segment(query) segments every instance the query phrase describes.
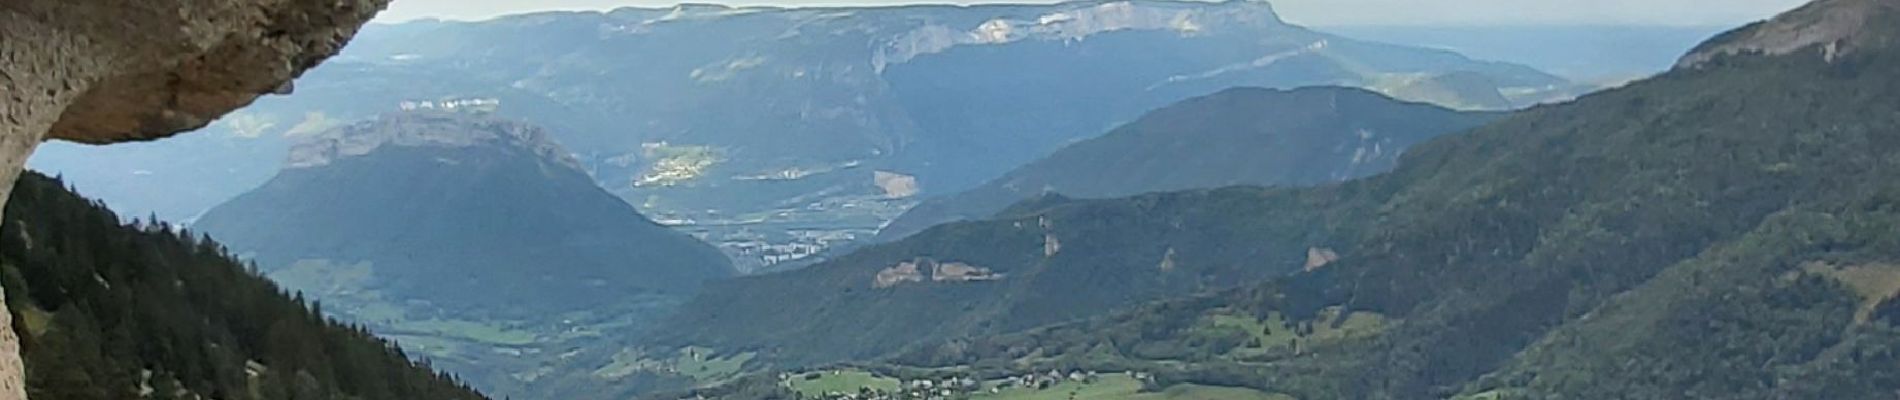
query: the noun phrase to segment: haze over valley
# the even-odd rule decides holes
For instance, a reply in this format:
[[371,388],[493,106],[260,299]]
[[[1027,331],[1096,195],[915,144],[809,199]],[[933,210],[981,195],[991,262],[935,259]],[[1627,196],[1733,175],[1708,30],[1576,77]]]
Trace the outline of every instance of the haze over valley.
[[[189,27],[94,22],[71,5],[0,5],[4,135],[33,128],[19,156],[29,169],[1,195],[0,272],[11,329],[0,332],[0,400],[12,386],[35,399],[1143,399],[1554,399],[1558,398],[1877,399],[1900,393],[1900,184],[1900,21],[1900,0],[1815,0],[1736,20],[1768,0],[1702,13],[1671,0],[1566,16],[1557,3],[1478,11],[1344,10],[1308,1],[1079,0],[1045,4],[651,5],[446,5],[417,0],[365,25],[388,1],[250,3],[205,12],[192,0],[158,0],[159,16],[241,15]],[[40,54],[20,38],[66,38],[69,33],[111,45]],[[198,35],[151,46],[117,28]],[[27,72],[74,81],[21,84]]]
[[49,146],[33,160],[34,167],[61,174],[127,212],[190,222],[214,206],[269,180],[294,142],[328,128],[407,108],[476,108],[547,127],[599,185],[659,222],[679,227],[723,248],[743,272],[809,258],[831,247],[868,237],[921,199],[969,189],[1076,141],[1101,134],[1154,108],[1232,87],[1289,88],[1316,85],[1362,86],[1394,97],[1470,110],[1502,110],[1571,97],[1590,88],[1525,66],[1473,59],[1440,50],[1365,42],[1285,24],[1267,3],[1137,1],[1018,6],[778,9],[691,6],[592,13],[542,13],[469,23],[424,21],[370,27],[341,55],[301,80],[296,94],[268,99],[215,123],[206,133],[164,142],[98,149]]

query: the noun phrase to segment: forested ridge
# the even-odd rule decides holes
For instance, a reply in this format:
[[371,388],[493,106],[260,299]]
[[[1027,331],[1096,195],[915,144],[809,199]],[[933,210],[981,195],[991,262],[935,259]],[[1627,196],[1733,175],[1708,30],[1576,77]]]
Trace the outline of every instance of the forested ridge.
[[[1891,398],[1900,385],[1900,331],[1893,323],[1900,266],[1900,188],[1892,179],[1900,164],[1892,155],[1900,146],[1900,56],[1890,7],[1871,17],[1854,53],[1825,53],[1818,47],[1781,56],[1734,54],[1561,105],[1528,110],[1474,131],[1416,146],[1393,173],[1328,188],[1300,191],[1233,191],[1229,201],[1332,194],[1326,212],[1353,216],[1329,231],[1339,261],[1263,285],[1154,304],[1091,321],[921,348],[899,359],[899,365],[1009,370],[1036,367],[1150,370],[1169,382],[1246,386],[1309,398],[1829,398]],[[1102,207],[1103,200],[1053,208]]]
[[126,222],[103,205],[69,191],[60,180],[28,172],[19,181],[5,210],[4,225],[0,225],[0,276],[23,348],[29,397],[40,400],[213,398],[218,399],[485,399],[453,377],[432,371],[427,362],[413,361],[394,344],[359,328],[324,318],[320,305],[282,290],[208,238],[162,222]]
[[976,188],[958,193],[927,199],[878,231],[878,239],[894,241],[947,222],[985,219],[1018,202],[1051,193],[1078,198],[1116,198],[1142,194],[1247,185],[1256,186],[1307,187],[1364,177],[1387,171],[1408,147],[1442,135],[1459,133],[1503,117],[1505,113],[1456,111],[1428,104],[1406,102],[1363,89],[1319,86],[1284,90],[1242,86],[1179,102],[1146,114],[1099,137],[1077,142]]
[[[1109,211],[1132,209],[1145,220],[1173,221],[1203,235],[1128,239],[1142,230],[1102,230],[1064,235],[1063,247],[1101,249],[1091,260],[1135,272],[1155,266],[1153,248],[1115,244],[1191,239],[1204,249],[1273,249],[1268,254],[1324,245],[1339,257],[1310,257],[1306,268],[1265,283],[1148,304],[1101,317],[1004,334],[921,343],[875,367],[893,376],[1006,376],[1037,371],[1145,371],[1156,375],[1155,387],[1188,384],[1246,387],[1306,399],[1892,399],[1900,381],[1900,182],[1900,37],[1900,6],[1884,1],[1822,0],[1792,14],[1786,25],[1810,26],[1804,15],[1865,16],[1848,38],[1778,54],[1728,53],[1574,102],[1525,110],[1484,127],[1414,146],[1390,174],[1305,190],[1245,188],[1082,201],[1049,199],[1008,212],[1000,222],[952,225],[926,231],[919,238],[1015,221],[1082,216],[1127,219]],[[1195,215],[1294,222],[1283,226],[1247,222],[1252,231],[1230,230]],[[1716,38],[1716,43],[1784,32],[1753,28]],[[767,389],[740,383],[704,393],[757,393]],[[1242,251],[1211,252],[1227,263]],[[1191,262],[1184,247],[1173,259]]]

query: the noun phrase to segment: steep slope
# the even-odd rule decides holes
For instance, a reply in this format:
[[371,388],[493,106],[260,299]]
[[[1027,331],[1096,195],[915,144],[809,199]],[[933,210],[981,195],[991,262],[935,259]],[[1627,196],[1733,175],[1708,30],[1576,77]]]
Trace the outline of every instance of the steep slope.
[[292,150],[285,169],[270,182],[207,213],[193,228],[223,239],[236,253],[256,261],[271,278],[323,301],[337,316],[369,325],[376,332],[420,344],[412,348],[495,395],[533,395],[538,375],[516,375],[548,368],[568,368],[554,358],[576,348],[613,353],[619,336],[602,333],[638,328],[699,288],[700,282],[732,274],[729,261],[714,248],[687,235],[653,223],[620,200],[597,187],[570,155],[538,127],[481,114],[420,111],[397,113],[317,134]]
[[[1155,196],[1086,212],[1027,215],[1071,200],[1062,196],[1115,197],[1150,191],[1245,185],[1312,185],[1368,175],[1387,169],[1407,146],[1436,136],[1470,128],[1495,118],[1496,114],[1458,112],[1423,104],[1405,103],[1359,89],[1313,88],[1296,90],[1234,89],[1168,107],[1097,139],[1079,143],[976,190],[927,203],[888,228],[892,234],[933,222],[985,218],[1000,213],[996,222],[951,224],[886,245],[874,246],[804,270],[720,282],[688,303],[675,318],[662,326],[661,343],[762,351],[767,360],[795,364],[877,356],[916,342],[1011,331],[1100,314],[1119,307],[1275,277],[1297,270],[1329,245],[1317,237],[1337,216],[1314,212],[1270,213],[1276,207],[1326,203],[1325,197],[1225,201],[1203,210],[1191,209],[1229,189]],[[1258,246],[1234,246],[1228,237],[1252,239]],[[1007,207],[1048,193],[1057,194]]]
[[[1251,211],[1226,205],[1323,196],[1330,202],[1252,212],[1346,215],[1315,236],[1333,245],[1339,257],[1299,275],[1250,288],[1150,305],[1114,316],[1018,334],[926,346],[901,358],[904,364],[929,367],[964,366],[1006,370],[1058,366],[1153,371],[1164,381],[1253,387],[1308,398],[1817,398],[1870,399],[1890,397],[1900,386],[1894,350],[1900,331],[1884,313],[1894,308],[1894,254],[1900,250],[1900,185],[1887,178],[1900,171],[1900,113],[1900,11],[1891,1],[1822,0],[1769,22],[1720,36],[1703,49],[1759,48],[1753,44],[1811,16],[1852,12],[1859,23],[1828,40],[1776,51],[1715,54],[1655,78],[1565,104],[1529,110],[1473,132],[1417,145],[1391,174],[1312,190],[1234,190],[1150,219],[1227,207],[1240,219]],[[1093,215],[1152,199],[1076,202],[1047,212]],[[1231,246],[1258,246],[1271,237],[1234,235],[1220,239]],[[1071,237],[1065,244],[1116,238]]]
[[122,224],[120,217],[92,201],[67,191],[59,181],[29,172],[17,183],[0,229],[0,283],[4,283],[28,367],[27,394],[34,399],[207,398],[246,399],[484,399],[479,394],[417,362],[406,359],[403,351],[359,328],[326,321],[314,305],[292,297],[222,251],[222,245],[164,225]]
[[[129,6],[123,2],[76,0],[19,0],[0,3],[0,91],[8,94],[0,97],[0,129],[0,202],[5,200],[29,158],[44,140],[64,140],[94,144],[158,139],[205,126],[209,121],[248,104],[263,94],[289,92],[291,80],[334,54],[389,2],[385,0],[156,0]],[[10,318],[0,311],[0,398],[24,398],[24,372]]]
[[1232,89],[1165,107],[1102,136],[1067,147],[975,189],[922,202],[879,232],[879,239],[897,240],[938,224],[989,217],[1015,203],[1051,192],[1078,198],[1124,197],[1149,192],[1174,191],[1244,185],[1267,186],[1306,186],[1357,178],[1386,171],[1407,147],[1437,136],[1469,129],[1494,119],[1498,114],[1459,112],[1425,104],[1401,102],[1360,89],[1322,87],[1285,91],[1266,89]]
[[[1517,65],[1478,61],[1449,52],[1352,40],[1284,23],[1268,3],[1250,1],[1196,2],[1139,0],[1030,5],[932,6],[782,9],[690,5],[658,9],[629,8],[603,13],[541,13],[477,22],[427,21],[369,28],[344,55],[299,83],[299,94],[266,102],[219,122],[201,139],[108,150],[114,158],[54,145],[33,161],[36,168],[61,172],[125,210],[155,210],[180,221],[267,180],[291,138],[316,126],[371,117],[406,102],[500,99],[500,114],[551,127],[606,188],[658,219],[696,224],[735,253],[757,243],[735,226],[771,233],[768,244],[829,245],[774,232],[817,226],[826,234],[868,235],[913,203],[876,185],[880,171],[915,177],[920,194],[947,194],[969,189],[1075,141],[1092,137],[1159,107],[1233,87],[1353,86],[1460,106],[1499,107],[1499,94],[1565,94],[1571,86],[1559,78]],[[1409,89],[1454,73],[1482,76],[1446,90]],[[784,254],[747,254],[746,268]]]
[[[913,344],[981,334],[1017,331],[1051,323],[1098,315],[1140,302],[1235,286],[1279,276],[1301,268],[1310,250],[1328,247],[1323,235],[1340,215],[1292,211],[1273,213],[1332,201],[1322,196],[1266,198],[1226,194],[1230,189],[1154,196],[1092,209],[1069,208],[1040,214],[1035,209],[1007,211],[995,221],[954,223],[931,229],[897,242],[870,246],[833,260],[796,271],[715,282],[661,326],[656,345],[694,345],[729,351],[757,351],[763,361],[795,365],[877,357]],[[1226,238],[1250,238],[1250,246],[1236,246]],[[1204,207],[1218,198],[1220,207]]]

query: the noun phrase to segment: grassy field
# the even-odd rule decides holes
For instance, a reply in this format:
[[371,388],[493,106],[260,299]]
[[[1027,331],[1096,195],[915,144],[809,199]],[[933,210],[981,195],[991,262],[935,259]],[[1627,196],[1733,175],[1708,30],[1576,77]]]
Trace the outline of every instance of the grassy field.
[[1040,390],[1024,388],[1014,388],[995,393],[983,393],[972,397],[978,399],[1003,400],[1062,400],[1077,399],[1100,400],[1295,400],[1288,396],[1257,391],[1252,389],[1193,385],[1177,385],[1158,392],[1141,392],[1141,383],[1132,377],[1116,374],[1103,376],[1093,383],[1066,382],[1048,389]]
[[1260,345],[1256,347],[1250,346],[1236,351],[1250,351],[1270,349],[1278,347],[1291,346],[1299,337],[1286,323],[1283,316],[1277,312],[1273,312],[1264,320],[1242,315],[1217,315],[1211,318],[1211,324],[1214,329],[1232,329],[1246,332],[1256,340]]
[[1257,319],[1247,315],[1219,314],[1210,317],[1207,327],[1217,330],[1239,330],[1251,336],[1259,345],[1242,347],[1234,350],[1233,356],[1244,356],[1264,353],[1276,348],[1291,347],[1303,339],[1308,344],[1320,343],[1375,334],[1384,328],[1387,322],[1383,316],[1377,313],[1361,312],[1344,313],[1336,308],[1323,311],[1319,317],[1311,323],[1312,331],[1305,335],[1298,334],[1279,312],[1274,312],[1264,319]]
[[722,355],[715,357],[694,356],[697,354],[709,354],[712,349],[691,348],[682,351],[682,353],[674,362],[675,367],[679,373],[690,376],[698,381],[713,381],[731,377],[742,371],[744,364],[755,357],[755,353],[748,352],[735,355]]
[[510,329],[492,324],[461,320],[432,319],[419,321],[397,323],[396,330],[434,333],[441,336],[458,338],[481,343],[512,346],[523,346],[536,343],[537,335],[532,332]]
[[679,375],[687,377],[701,384],[712,384],[745,373],[745,364],[756,358],[756,353],[719,354],[712,349],[690,347],[681,349],[674,353],[650,354],[638,349],[624,349],[613,356],[613,362],[594,371],[595,376],[604,379],[618,379],[640,372],[647,372],[665,375]]
[[39,336],[45,334],[50,328],[52,319],[52,315],[36,307],[30,305],[17,310],[21,316],[20,324],[25,327],[28,334],[34,336]]
[[1878,304],[1900,292],[1900,266],[1876,264],[1846,267],[1817,263],[1811,263],[1803,267],[1806,271],[1834,278],[1855,292],[1860,296],[1862,301],[1856,315],[1856,322],[1866,322]]
[[[1296,400],[1289,396],[1245,388],[1223,387],[1188,384],[1177,385],[1158,391],[1144,393],[1141,381],[1120,373],[1100,375],[1095,381],[1085,383],[1067,380],[1046,389],[1010,387],[991,394],[988,388],[997,386],[1004,381],[985,382],[984,389],[971,394],[969,398],[989,400],[1072,400],[1076,399],[1099,400]],[[898,379],[880,376],[869,372],[853,370],[819,372],[814,379],[806,379],[806,375],[795,375],[788,378],[783,384],[804,395],[814,397],[829,393],[856,393],[863,387],[888,392],[900,389],[902,384]]]
[[375,273],[372,263],[343,264],[321,259],[299,260],[287,268],[270,273],[270,278],[290,289],[320,296],[333,306],[344,305],[344,313],[357,321],[386,326],[388,332],[410,336],[433,336],[501,346],[523,346],[537,343],[538,335],[534,332],[511,328],[504,323],[486,322],[444,318],[412,319],[409,310],[394,302],[384,299],[380,292],[368,289]]
[[819,373],[817,379],[807,379],[803,376],[791,376],[787,382],[792,389],[807,396],[818,396],[828,393],[857,393],[861,387],[884,391],[895,391],[899,389],[900,383],[897,379],[879,376],[868,372],[860,371],[828,371]]
[[431,358],[465,357],[462,347],[465,343],[434,336],[422,335],[386,334],[381,336],[397,341],[408,351],[417,351],[429,354]]
[[368,262],[352,264],[342,264],[323,259],[307,259],[294,262],[291,266],[268,273],[270,279],[292,290],[302,291],[310,294],[331,296],[351,294],[367,286],[373,277],[373,264]]

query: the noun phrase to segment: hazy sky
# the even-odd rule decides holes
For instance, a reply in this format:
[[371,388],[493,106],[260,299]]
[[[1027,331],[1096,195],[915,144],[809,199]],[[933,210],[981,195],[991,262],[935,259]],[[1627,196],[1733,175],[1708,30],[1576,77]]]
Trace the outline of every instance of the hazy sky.
[[[1735,25],[1765,18],[1802,4],[1806,0],[1278,0],[1272,1],[1288,20],[1306,25],[1323,26],[1354,25],[1600,25],[1610,24],[1671,25]],[[648,0],[396,0],[380,21],[393,22],[429,17],[452,19],[482,19],[505,14],[547,10],[605,9],[628,5],[657,6],[669,5],[676,2]],[[941,0],[696,0],[736,5],[812,6],[879,5],[946,2]],[[966,3],[972,0],[949,0],[958,3]],[[1049,2],[1027,0],[1007,2]]]

